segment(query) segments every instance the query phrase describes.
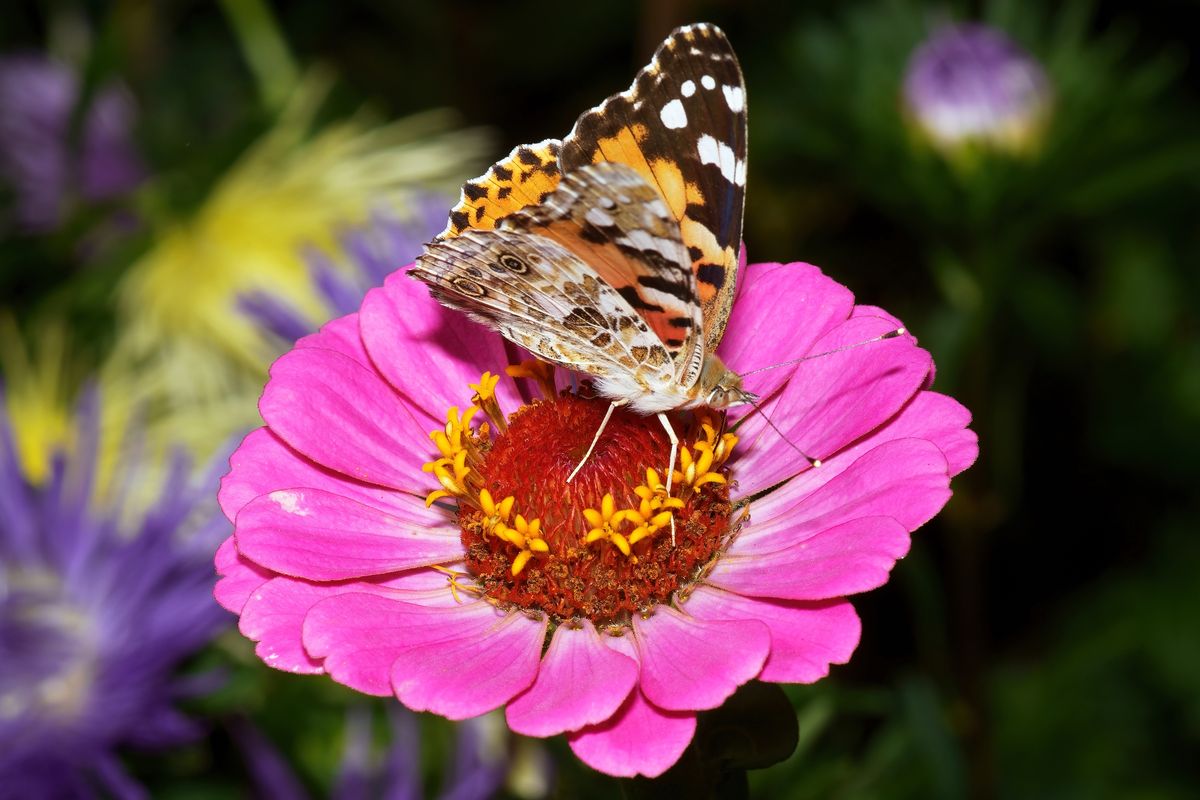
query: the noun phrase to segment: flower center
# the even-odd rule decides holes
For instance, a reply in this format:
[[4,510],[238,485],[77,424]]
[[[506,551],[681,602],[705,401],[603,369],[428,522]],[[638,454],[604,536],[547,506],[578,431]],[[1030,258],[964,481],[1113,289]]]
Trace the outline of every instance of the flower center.
[[[665,475],[670,455],[670,439],[658,420],[618,408],[613,413],[578,475],[568,481],[596,436],[611,402],[606,399],[554,390],[549,367],[535,363],[509,368],[510,375],[538,378],[545,397],[523,406],[505,418],[493,395],[498,376],[485,374],[475,388],[474,405],[464,414],[450,408],[447,427],[431,434],[443,457],[425,466],[443,485],[429,499],[456,498],[467,567],[477,590],[497,603],[547,613],[557,621],[583,616],[598,624],[621,624],[694,582],[728,539],[731,528],[727,459],[737,439],[722,430],[725,415],[710,411],[670,416],[681,445],[668,494]],[[471,418],[481,409],[491,423],[470,427]]]

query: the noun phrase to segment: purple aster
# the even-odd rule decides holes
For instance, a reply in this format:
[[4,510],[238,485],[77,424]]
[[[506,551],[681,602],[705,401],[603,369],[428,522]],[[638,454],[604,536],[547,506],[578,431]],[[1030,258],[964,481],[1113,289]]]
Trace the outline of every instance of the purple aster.
[[979,141],[1010,151],[1024,150],[1039,129],[1049,104],[1050,92],[1049,81],[1040,64],[1002,31],[981,24],[967,23],[942,26],[916,48],[908,62],[903,89],[906,106],[922,130],[939,146],[951,147],[971,141]]
[[[419,723],[417,714],[396,705],[387,706],[390,737],[384,753],[375,752],[371,707],[360,705],[350,709],[346,718],[345,744],[337,776],[330,795],[331,800],[411,800],[434,796],[423,788]],[[443,800],[485,800],[495,796],[504,782],[510,767],[506,735],[497,720],[482,717],[455,724],[456,740],[439,797]],[[234,727],[233,733],[247,762],[251,776],[260,795],[278,800],[301,800],[307,796],[300,781],[279,751],[259,730],[243,721]]]
[[[7,414],[0,411],[0,665],[0,795],[22,797],[144,796],[144,790],[123,771],[117,752],[123,746],[156,750],[186,741],[200,733],[197,725],[174,708],[178,698],[208,689],[207,676],[180,678],[175,669],[228,624],[211,597],[211,550],[228,529],[211,500],[216,473],[192,481],[189,460],[180,454],[172,460],[155,502],[139,513],[129,498],[141,479],[134,459],[127,459],[103,493],[98,492],[99,393],[85,392],[75,414],[71,449],[53,453],[49,473],[40,484],[31,483],[23,469]],[[7,407],[0,385],[0,410]]]
[[421,195],[408,205],[409,216],[403,220],[389,213],[376,212],[365,226],[345,229],[339,237],[340,248],[350,269],[342,269],[325,253],[311,246],[305,252],[310,281],[329,312],[325,319],[312,319],[282,298],[265,291],[248,292],[239,299],[238,307],[263,329],[289,343],[313,332],[328,319],[344,315],[357,310],[368,290],[381,285],[386,277],[400,267],[411,263],[421,251],[423,244],[439,233],[445,224],[447,201],[438,195]]
[[81,99],[78,77],[67,67],[36,54],[0,57],[0,180],[10,185],[15,201],[14,216],[18,227],[36,232],[54,229],[61,221],[71,198],[92,202],[110,199],[130,190],[143,179],[146,170],[130,138],[136,113],[132,97],[123,88],[111,84],[100,88],[91,99],[77,136],[72,136],[72,118]]

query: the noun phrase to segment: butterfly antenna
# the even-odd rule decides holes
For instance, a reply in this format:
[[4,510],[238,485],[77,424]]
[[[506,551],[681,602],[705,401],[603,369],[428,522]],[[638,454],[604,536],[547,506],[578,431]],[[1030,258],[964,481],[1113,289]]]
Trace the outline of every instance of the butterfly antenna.
[[865,345],[901,336],[907,333],[906,328],[901,327],[875,337],[837,348],[832,350],[795,359],[751,370],[741,374],[742,377],[773,369],[839,353]]
[[762,417],[770,428],[778,434],[780,438],[799,454],[811,467],[819,467],[823,464],[820,459],[813,458],[808,455],[792,441],[786,437],[782,431],[778,428],[750,393],[743,393],[747,402],[751,404]]

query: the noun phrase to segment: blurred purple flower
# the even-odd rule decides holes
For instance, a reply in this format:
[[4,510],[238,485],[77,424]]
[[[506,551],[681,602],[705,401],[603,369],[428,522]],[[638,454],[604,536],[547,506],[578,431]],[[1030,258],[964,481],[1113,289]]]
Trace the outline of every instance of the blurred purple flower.
[[37,54],[0,57],[0,180],[8,184],[15,199],[14,216],[18,226],[28,231],[42,232],[54,229],[62,220],[72,198],[94,203],[118,196],[135,187],[145,175],[144,165],[132,143],[131,135],[135,116],[134,101],[127,91],[113,83],[98,89],[85,110],[77,135],[72,135],[73,116],[81,100],[79,80],[69,68]]
[[339,237],[340,249],[351,269],[341,268],[325,253],[311,246],[305,253],[310,281],[328,311],[325,319],[312,319],[285,300],[267,291],[255,291],[240,296],[238,304],[240,309],[263,329],[290,343],[314,331],[327,320],[357,311],[367,291],[382,284],[385,277],[400,268],[411,264],[420,253],[424,244],[445,228],[448,202],[440,196],[421,195],[408,205],[409,217],[403,220],[390,213],[376,212],[365,226],[346,229]]
[[[90,797],[97,793],[119,797],[144,797],[145,791],[123,771],[116,750],[123,745],[155,750],[188,741],[201,730],[174,707],[178,699],[213,689],[212,675],[179,678],[175,669],[228,625],[224,613],[211,599],[211,552],[228,527],[211,500],[220,466],[198,482],[191,481],[189,460],[180,454],[172,462],[154,504],[142,514],[133,513],[129,499],[141,476],[131,458],[103,494],[113,502],[96,501],[100,406],[98,391],[84,393],[74,417],[74,449],[54,452],[48,476],[37,486],[26,477],[6,411],[0,416],[0,795],[18,797]],[[0,385],[0,410],[7,405]]]
[[[417,800],[435,795],[423,789],[419,721],[416,714],[396,704],[388,704],[387,709],[391,737],[382,759],[376,758],[370,706],[359,705],[349,709],[346,720],[345,744],[338,774],[330,795],[331,800]],[[510,765],[504,741],[497,741],[497,735],[507,738],[500,720],[481,717],[455,724],[456,742],[446,773],[439,800],[484,800],[494,797],[505,781]],[[263,734],[247,722],[240,722],[233,727],[234,736],[246,760],[258,794],[278,800],[304,800],[308,795],[282,755]]]
[[908,62],[903,89],[906,107],[924,133],[938,146],[950,149],[969,142],[981,142],[1009,152],[1023,152],[1033,144],[1045,118],[1051,94],[1049,81],[1040,64],[1002,31],[981,24],[967,23],[942,26],[916,48]]

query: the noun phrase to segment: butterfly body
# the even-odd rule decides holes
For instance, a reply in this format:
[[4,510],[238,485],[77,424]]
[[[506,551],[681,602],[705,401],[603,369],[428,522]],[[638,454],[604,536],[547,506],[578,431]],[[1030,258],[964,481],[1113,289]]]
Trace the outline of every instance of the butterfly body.
[[599,394],[644,415],[700,407],[726,408],[754,401],[716,354],[732,305],[737,280],[746,165],[746,101],[740,68],[725,35],[712,25],[696,24],[675,30],[629,88],[581,115],[567,138],[520,146],[478,178],[468,182],[444,232],[427,247],[410,274],[426,283],[437,300],[468,315],[547,361],[590,376]]

